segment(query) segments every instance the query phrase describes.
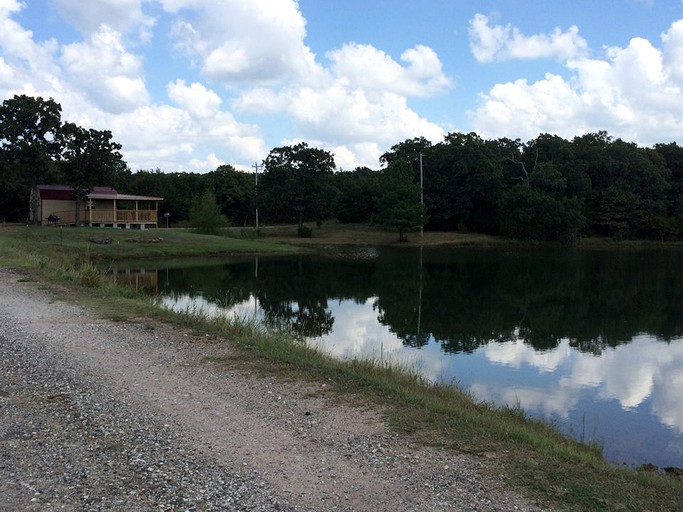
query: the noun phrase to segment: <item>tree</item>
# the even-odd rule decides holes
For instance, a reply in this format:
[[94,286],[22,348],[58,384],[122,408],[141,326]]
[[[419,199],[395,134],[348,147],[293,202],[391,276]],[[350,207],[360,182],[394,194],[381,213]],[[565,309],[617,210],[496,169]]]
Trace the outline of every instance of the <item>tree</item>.
[[11,99],[5,100],[0,107],[0,216],[12,221],[24,220],[29,207],[29,195],[31,190],[55,172],[59,149],[58,135],[61,124],[61,106],[52,99],[46,100],[40,97],[35,98],[24,95],[16,95]]
[[215,194],[208,188],[201,197],[195,200],[191,209],[189,221],[190,225],[196,232],[204,234],[213,235],[219,234],[220,229],[228,225],[227,221],[221,213],[217,204]]
[[240,171],[229,165],[222,165],[212,172],[205,175],[205,179],[214,192],[221,211],[233,224],[246,225],[250,217],[255,214],[255,175]]
[[575,198],[555,197],[550,193],[537,188],[524,185],[516,185],[504,193],[501,202],[501,231],[504,236],[527,241],[560,241],[569,244],[574,242],[584,222],[584,218],[581,212],[581,203]]
[[671,186],[669,193],[668,206],[668,216],[673,223],[676,234],[683,235],[683,149],[675,143],[667,144],[656,144],[653,150],[663,158],[670,173],[669,181]]
[[331,180],[335,166],[333,155],[329,151],[309,147],[305,142],[292,146],[279,147],[271,150],[264,163],[264,174],[259,183],[259,206],[267,219],[273,222],[298,222],[300,232],[305,221],[321,221],[332,216],[338,191],[333,186]]
[[62,145],[62,165],[65,183],[73,187],[76,197],[76,225],[80,224],[80,215],[81,203],[95,186],[105,184],[111,181],[115,171],[122,164],[121,145],[112,141],[112,135],[110,131],[101,131],[93,129],[84,129],[72,123],[65,123],[60,132],[60,141]]
[[377,210],[376,201],[380,188],[378,183],[379,173],[366,167],[360,167],[351,172],[340,172],[334,175],[334,184],[340,193],[335,210],[336,218],[342,223],[355,223],[372,222]]
[[413,181],[411,168],[405,161],[399,160],[391,164],[384,170],[382,180],[382,192],[377,201],[378,212],[377,219],[378,223],[385,228],[399,233],[399,241],[405,241],[405,233],[419,229],[424,224],[426,217],[424,208],[420,200],[421,191],[419,185]]
[[130,193],[160,196],[164,198],[163,205],[164,212],[170,214],[172,221],[177,222],[188,221],[194,198],[202,196],[208,185],[206,176],[198,173],[182,172],[164,173],[159,168],[155,170],[140,170],[132,174],[121,190],[125,190]]
[[484,140],[476,134],[449,133],[443,142],[428,150],[423,159],[425,203],[430,216],[429,226],[436,229],[461,229],[494,233],[498,232],[497,211],[497,203],[501,192],[502,182],[502,160],[495,145]]
[[432,144],[430,141],[423,137],[416,137],[418,138],[408,139],[393,146],[390,151],[383,154],[380,158],[380,162],[384,163],[388,166],[400,160],[401,160],[411,165],[414,171],[419,172],[420,155],[427,153]]

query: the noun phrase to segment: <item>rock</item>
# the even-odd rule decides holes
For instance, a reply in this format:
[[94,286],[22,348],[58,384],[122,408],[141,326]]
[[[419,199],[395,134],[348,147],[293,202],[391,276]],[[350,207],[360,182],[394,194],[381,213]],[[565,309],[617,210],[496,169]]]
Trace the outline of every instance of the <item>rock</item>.
[[105,245],[110,244],[112,243],[112,239],[108,238],[92,237],[88,240],[92,243]]

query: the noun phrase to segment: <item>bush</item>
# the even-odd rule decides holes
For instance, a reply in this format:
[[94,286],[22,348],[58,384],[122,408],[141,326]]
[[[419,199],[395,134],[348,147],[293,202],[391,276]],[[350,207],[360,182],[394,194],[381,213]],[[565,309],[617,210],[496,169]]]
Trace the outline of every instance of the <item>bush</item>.
[[313,234],[313,229],[309,227],[302,225],[303,226],[299,226],[297,232],[298,232],[298,236],[304,238],[311,238]]
[[215,195],[211,190],[207,190],[202,196],[193,203],[190,213],[189,225],[198,233],[213,235],[217,235],[220,229],[228,225],[227,220],[220,212]]
[[93,288],[99,287],[102,282],[102,273],[95,265],[89,262],[84,262],[81,267],[75,270],[75,281],[82,286]]

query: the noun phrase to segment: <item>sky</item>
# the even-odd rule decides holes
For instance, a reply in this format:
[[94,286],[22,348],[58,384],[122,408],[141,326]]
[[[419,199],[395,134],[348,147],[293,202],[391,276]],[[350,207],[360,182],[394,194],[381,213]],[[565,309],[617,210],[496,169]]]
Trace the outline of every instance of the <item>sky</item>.
[[683,142],[683,0],[327,0],[0,0],[0,102],[19,94],[55,99],[62,107],[62,120],[101,130],[110,130],[131,170],[156,169],[166,172],[209,172],[226,163],[245,171],[262,162],[273,148],[302,142],[333,152],[338,169],[351,170],[359,166],[380,167],[379,156],[401,141],[422,136],[437,144],[450,132],[475,132],[485,139],[510,138],[528,142],[544,132],[567,138],[604,130],[610,135],[648,148],[656,143]]

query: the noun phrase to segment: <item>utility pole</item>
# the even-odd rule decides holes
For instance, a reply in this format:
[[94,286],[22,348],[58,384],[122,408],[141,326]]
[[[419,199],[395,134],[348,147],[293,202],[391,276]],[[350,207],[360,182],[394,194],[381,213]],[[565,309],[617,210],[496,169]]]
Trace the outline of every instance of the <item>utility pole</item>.
[[263,167],[262,163],[260,166],[256,161],[252,167],[255,169],[255,191],[256,195],[255,208],[255,223],[256,233],[258,237],[259,226],[258,203],[258,174],[259,168]]
[[419,154],[420,172],[420,178],[421,200],[421,238],[425,237],[424,236],[424,195],[423,188],[424,190],[423,183],[423,157],[422,153]]

